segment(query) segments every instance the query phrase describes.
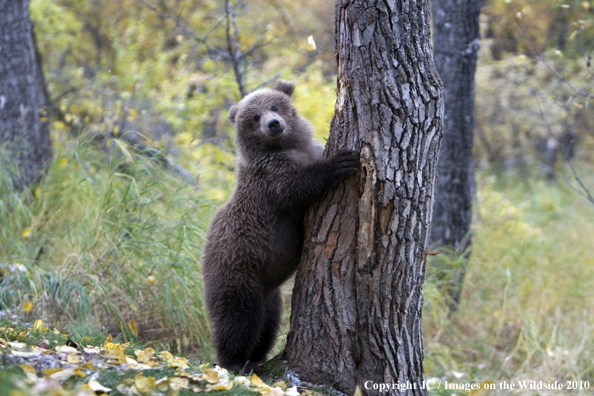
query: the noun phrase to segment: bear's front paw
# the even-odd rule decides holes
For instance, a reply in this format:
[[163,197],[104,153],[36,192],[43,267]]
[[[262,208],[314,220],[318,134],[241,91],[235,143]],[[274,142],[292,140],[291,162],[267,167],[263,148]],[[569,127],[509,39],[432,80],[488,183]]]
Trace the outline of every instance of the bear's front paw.
[[335,154],[331,157],[330,161],[334,169],[334,174],[339,178],[344,178],[355,174],[359,167],[359,155],[356,151],[348,149],[341,149]]

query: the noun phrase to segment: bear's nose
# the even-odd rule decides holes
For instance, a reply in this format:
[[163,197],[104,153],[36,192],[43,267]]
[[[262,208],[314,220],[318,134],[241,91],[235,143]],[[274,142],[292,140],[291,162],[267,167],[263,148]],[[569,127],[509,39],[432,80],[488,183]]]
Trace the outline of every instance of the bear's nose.
[[282,132],[283,129],[280,122],[276,119],[271,119],[273,120],[269,121],[267,125],[271,132],[275,133]]

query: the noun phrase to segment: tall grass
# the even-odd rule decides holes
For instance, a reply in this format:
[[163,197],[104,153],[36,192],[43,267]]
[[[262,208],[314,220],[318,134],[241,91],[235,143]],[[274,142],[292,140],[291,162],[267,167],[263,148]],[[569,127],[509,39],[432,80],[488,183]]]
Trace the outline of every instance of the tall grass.
[[425,287],[425,362],[428,376],[449,377],[454,382],[490,380],[494,382],[525,380],[590,381],[590,390],[575,390],[571,394],[591,394],[594,383],[594,299],[592,293],[594,282],[594,207],[565,186],[537,182],[528,187],[520,182],[501,184],[494,176],[479,175],[478,195],[472,252],[460,305],[457,311],[450,314],[440,292],[439,277],[429,261],[428,277]]
[[[43,181],[22,194],[14,190],[6,172],[0,172],[0,269],[5,274],[0,280],[0,309],[25,321],[41,318],[47,324],[76,331],[121,333],[125,339],[138,337],[180,352],[195,351],[201,359],[211,360],[208,324],[204,308],[200,267],[200,254],[208,222],[216,205],[204,197],[213,186],[189,186],[161,167],[157,160],[135,152],[118,142],[115,157],[84,144],[61,142],[57,145],[55,159]],[[459,310],[450,314],[442,283],[448,279],[442,267],[429,263],[425,289],[425,364],[428,377],[449,378],[453,381],[586,380],[594,385],[594,300],[591,296],[594,285],[594,207],[565,186],[535,182],[530,186],[507,176],[504,180],[486,172],[478,175],[478,194],[474,225],[473,245]],[[584,389],[571,394],[588,394]]]
[[[209,333],[203,301],[201,275],[199,264],[201,248],[213,206],[196,186],[189,186],[163,169],[156,159],[132,151],[121,142],[115,141],[117,155],[110,156],[85,144],[59,143],[54,160],[43,182],[24,193],[15,192],[7,175],[0,171],[0,268],[5,274],[0,283],[0,304],[24,320],[41,318],[47,323],[82,329],[100,329],[120,333],[126,338],[139,336],[146,340],[152,340],[178,350],[192,349],[206,359],[210,358]],[[24,310],[28,301],[34,306],[29,313]]]

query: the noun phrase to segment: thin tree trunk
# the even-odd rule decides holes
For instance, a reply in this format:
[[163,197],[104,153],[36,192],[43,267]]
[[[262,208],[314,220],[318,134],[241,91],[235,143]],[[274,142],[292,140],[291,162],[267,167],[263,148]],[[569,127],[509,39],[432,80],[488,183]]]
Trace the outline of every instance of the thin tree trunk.
[[343,147],[360,149],[361,169],[358,175],[340,184],[308,213],[303,253],[293,293],[291,323],[286,350],[290,368],[307,381],[330,384],[351,395],[358,384],[366,394],[379,394],[373,385],[383,383],[408,383],[415,387],[401,394],[418,395],[427,393],[423,387],[422,298],[425,252],[430,223],[438,152],[442,131],[443,102],[441,96],[441,84],[432,59],[428,0],[387,0],[381,1],[339,0],[336,9],[336,29],[338,72],[338,98],[326,150],[331,153]]
[[[36,50],[32,27],[29,17],[28,0],[0,0],[0,145],[6,147],[11,155],[11,160],[16,162],[19,167],[19,174],[12,175],[16,187],[21,189],[31,183],[42,169],[46,161],[51,158],[53,152],[51,144],[46,112],[48,100],[39,57]],[[7,161],[1,161],[5,166]]]
[[445,114],[444,119],[444,136],[439,156],[438,173],[430,239],[432,244],[445,246],[450,253],[466,255],[460,260],[448,260],[443,263],[454,262],[459,264],[454,268],[447,268],[449,281],[446,285],[453,309],[458,304],[471,243],[470,232],[472,216],[472,203],[474,192],[473,151],[474,107],[474,83],[477,57],[480,44],[479,25],[479,18],[482,0],[432,0],[434,36],[434,55],[437,68],[444,85]]

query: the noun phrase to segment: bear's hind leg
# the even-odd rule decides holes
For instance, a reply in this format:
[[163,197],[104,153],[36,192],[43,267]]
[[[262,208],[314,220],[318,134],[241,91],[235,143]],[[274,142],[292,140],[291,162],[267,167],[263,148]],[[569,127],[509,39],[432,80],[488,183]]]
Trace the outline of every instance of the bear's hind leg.
[[217,296],[215,306],[211,308],[213,323],[213,336],[217,352],[217,357],[219,365],[227,369],[240,373],[259,372],[259,366],[250,361],[250,356],[260,338],[263,328],[263,323],[265,319],[265,309],[262,294],[251,290],[233,290],[233,293],[222,293]]
[[249,361],[258,363],[263,362],[266,357],[266,355],[274,345],[278,329],[281,321],[282,311],[282,301],[280,291],[278,289],[270,295],[264,304],[265,313],[264,322],[264,326],[262,330],[257,344],[249,357]]

